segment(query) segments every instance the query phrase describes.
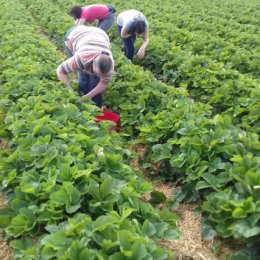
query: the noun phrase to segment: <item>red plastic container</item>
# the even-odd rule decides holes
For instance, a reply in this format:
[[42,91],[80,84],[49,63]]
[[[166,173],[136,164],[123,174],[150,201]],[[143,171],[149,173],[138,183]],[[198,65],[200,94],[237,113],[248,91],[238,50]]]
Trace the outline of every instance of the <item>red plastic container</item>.
[[110,121],[115,122],[113,123],[117,124],[109,129],[111,131],[119,131],[120,116],[117,114],[110,111],[104,110],[100,112],[104,115],[98,116],[96,116],[96,121],[99,122],[107,120]]

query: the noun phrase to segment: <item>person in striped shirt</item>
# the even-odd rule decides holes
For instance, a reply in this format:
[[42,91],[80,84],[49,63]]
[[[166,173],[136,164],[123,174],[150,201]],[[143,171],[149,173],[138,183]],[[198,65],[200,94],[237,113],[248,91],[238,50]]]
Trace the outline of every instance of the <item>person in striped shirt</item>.
[[90,27],[83,25],[79,25],[71,28],[67,33],[65,37],[65,45],[70,57],[57,67],[57,75],[60,80],[63,81],[70,91],[73,91],[69,80],[67,74],[74,72],[78,72],[79,94],[87,98],[91,98],[100,108],[102,105],[102,92],[104,92],[112,78],[114,71],[114,62],[110,48],[110,42],[108,36],[103,30],[96,27]]
[[99,5],[95,4],[97,5],[90,5],[82,7],[78,6],[74,6],[70,8],[69,13],[72,17],[76,20],[75,25],[84,25],[87,21],[87,23],[91,23],[95,21],[95,20],[99,20],[98,21],[96,26],[106,31],[111,27],[115,19],[114,13],[116,11],[114,7],[110,5]]

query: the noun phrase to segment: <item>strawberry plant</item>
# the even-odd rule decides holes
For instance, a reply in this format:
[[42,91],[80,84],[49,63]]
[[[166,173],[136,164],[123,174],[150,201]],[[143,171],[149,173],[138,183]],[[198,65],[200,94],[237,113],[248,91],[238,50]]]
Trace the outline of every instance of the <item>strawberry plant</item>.
[[[19,30],[19,37],[25,41],[13,50],[7,48],[16,38],[17,33],[9,35],[6,25],[10,14],[6,13],[7,4],[3,3],[1,11],[5,18],[1,23],[1,32],[5,40],[1,44],[6,51],[4,55],[4,68],[1,72],[1,79],[4,84],[2,95],[1,111],[3,111],[4,130],[9,136],[8,148],[1,150],[0,171],[1,190],[7,193],[9,209],[0,210],[1,225],[5,228],[4,235],[6,239],[14,239],[11,244],[15,250],[15,259],[35,259],[39,258],[50,259],[82,259],[86,257],[94,259],[167,259],[172,253],[156,245],[153,240],[178,238],[179,234],[175,227],[176,215],[171,212],[156,210],[148,203],[140,202],[143,193],[152,191],[152,185],[141,178],[140,172],[125,163],[125,159],[132,155],[125,147],[119,133],[109,133],[107,123],[99,124],[95,123],[95,115],[99,113],[98,108],[92,105],[90,100],[83,103],[77,96],[71,94],[52,76],[57,64],[56,58],[60,59],[45,39],[35,34],[35,26],[23,22],[24,16],[16,16],[21,17]],[[27,12],[22,5],[17,4],[13,12]],[[35,55],[35,43],[42,50]],[[16,54],[19,58],[19,66],[17,63]],[[37,243],[32,241],[37,237]]]
[[[159,5],[152,1],[142,3],[142,8],[150,23],[150,42],[146,57],[140,64],[151,70],[151,73],[125,60],[117,46],[120,41],[114,26],[109,33],[113,42],[113,53],[115,57],[117,74],[105,96],[106,103],[116,111],[120,111],[124,135],[145,146],[147,152],[143,161],[149,171],[154,162],[160,165],[159,172],[166,178],[183,185],[175,200],[175,205],[185,200],[190,201],[202,198],[205,202],[201,209],[204,215],[205,227],[211,227],[210,234],[218,234],[224,237],[234,237],[247,243],[252,252],[246,258],[253,259],[256,247],[252,242],[259,238],[258,179],[252,179],[259,168],[257,163],[259,147],[258,135],[255,131],[259,128],[258,117],[258,61],[258,29],[257,8],[254,1],[243,3],[238,1],[206,3],[202,1],[195,4],[190,2]],[[26,138],[27,145],[20,147],[15,152],[3,151],[4,158],[9,158],[11,165],[11,172],[5,177],[6,187],[16,187],[21,181],[17,178],[23,170],[27,170],[22,179],[23,187],[15,190],[24,199],[11,201],[12,207],[20,210],[31,205],[26,204],[34,193],[40,190],[39,196],[43,196],[44,186],[38,172],[42,170],[47,178],[48,194],[54,194],[48,202],[48,215],[38,212],[45,223],[58,226],[66,222],[70,214],[77,214],[80,208],[93,221],[118,208],[123,203],[125,207],[138,209],[129,215],[145,226],[141,229],[152,236],[160,225],[150,212],[150,208],[138,200],[142,193],[150,189],[149,185],[139,185],[136,177],[132,180],[132,169],[127,167],[127,171],[117,163],[128,156],[120,146],[119,138],[115,141],[117,145],[116,151],[108,145],[112,138],[104,137],[104,133],[97,131],[96,125],[92,124],[94,109],[80,105],[81,103],[69,96],[68,110],[65,116],[56,106],[30,104],[40,109],[27,118],[30,108],[25,106],[22,117],[16,114],[7,116],[10,124],[5,136],[14,133],[18,135],[12,147],[16,147],[27,132],[32,130],[33,134]],[[27,8],[32,11],[44,30],[59,46],[63,46],[63,34],[73,23],[66,14],[68,7],[76,3],[72,0],[52,2],[44,2],[25,0]],[[137,247],[141,253],[140,258],[144,258],[149,246],[144,243],[139,247],[123,241],[132,239],[127,231],[122,237],[120,231],[118,235],[121,244],[120,252],[115,252],[112,259],[129,259]],[[113,240],[106,244],[96,238],[90,242],[98,251],[89,250],[82,252],[82,256],[105,258],[106,247],[115,250],[117,242]],[[29,218],[30,214],[21,211],[22,219],[27,220],[24,228],[33,233],[43,222],[35,223],[35,217]],[[43,239],[41,252],[50,253],[50,257],[57,257],[62,247],[58,244],[56,249],[51,247],[51,243]],[[22,91],[7,97],[18,100],[26,93],[25,101],[29,100],[30,92],[39,91],[32,88],[28,92],[22,83]],[[25,251],[29,248],[28,254],[38,250],[30,247],[27,239],[18,240],[12,244],[18,247],[24,243]],[[118,12],[130,7],[124,3],[115,1]],[[71,250],[79,252],[83,250],[82,244],[76,242]],[[27,121],[41,120],[39,128],[35,122],[28,127],[24,122],[24,115]],[[159,78],[179,88],[162,83],[154,78],[153,73]],[[39,163],[36,169],[30,169],[33,158]],[[131,8],[141,9],[139,2],[131,2]],[[11,103],[7,100],[2,110],[9,111]],[[4,212],[5,220],[13,219],[12,213]],[[10,232],[20,232],[14,229],[16,221],[11,225]],[[32,144],[36,153],[33,157],[29,148]],[[132,185],[124,187],[119,186],[129,180]],[[90,138],[81,140],[81,131]],[[102,194],[103,187],[108,187],[108,193]],[[62,162],[62,170],[54,165]],[[66,236],[65,243],[70,242],[71,236]],[[122,157],[113,155],[122,150]],[[3,46],[4,49],[10,52],[10,46]],[[45,97],[44,87],[39,93]],[[50,154],[50,159],[40,158]],[[10,165],[5,160],[3,168]],[[13,170],[14,165],[18,165],[18,171]],[[58,117],[58,124],[51,116]],[[88,121],[87,127],[79,126]],[[83,113],[87,120],[81,121]],[[117,181],[107,178],[112,175]],[[46,71],[45,78],[52,73]],[[6,72],[5,81],[10,78]],[[74,118],[78,120],[75,128]],[[86,164],[89,170],[84,172]],[[27,180],[32,185],[26,186]],[[175,232],[168,232],[172,237]],[[59,96],[65,93],[56,92]],[[72,131],[77,129],[77,135]],[[219,198],[219,203],[213,199]],[[22,102],[19,109],[24,107]],[[56,237],[62,236],[59,232]]]

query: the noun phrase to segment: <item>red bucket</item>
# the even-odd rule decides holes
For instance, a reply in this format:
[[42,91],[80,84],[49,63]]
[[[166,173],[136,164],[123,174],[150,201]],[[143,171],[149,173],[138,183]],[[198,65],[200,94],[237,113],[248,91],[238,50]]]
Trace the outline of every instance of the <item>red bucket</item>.
[[115,122],[113,123],[117,124],[109,129],[111,131],[119,131],[120,116],[117,114],[110,111],[104,110],[100,112],[104,115],[98,116],[96,116],[96,122],[97,122],[106,121],[104,120]]

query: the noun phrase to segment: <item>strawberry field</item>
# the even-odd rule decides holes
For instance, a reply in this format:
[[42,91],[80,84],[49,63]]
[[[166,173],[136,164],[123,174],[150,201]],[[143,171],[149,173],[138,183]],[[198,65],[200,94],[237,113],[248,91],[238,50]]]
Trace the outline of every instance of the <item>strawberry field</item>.
[[[260,4],[257,0],[235,1],[155,1],[113,1],[117,15],[123,10],[135,8],[143,12],[148,19],[150,40],[144,59],[130,62],[121,54],[121,42],[114,24],[109,33],[117,73],[104,95],[104,104],[121,116],[120,133],[108,131],[110,122],[96,123],[95,118],[101,111],[89,100],[82,101],[76,94],[77,82],[74,82],[75,93],[70,93],[62,83],[57,80],[56,68],[65,58],[64,45],[64,35],[74,22],[67,12],[70,6],[77,4],[84,5],[85,1],[63,0],[15,0],[1,1],[0,42],[1,55],[0,76],[0,134],[1,142],[0,173],[1,193],[6,195],[8,207],[0,209],[0,228],[4,229],[3,236],[13,250],[13,259],[36,260],[70,259],[81,260],[144,260],[175,259],[173,251],[159,245],[161,241],[178,239],[182,236],[176,225],[178,217],[175,211],[183,203],[197,202],[203,217],[201,234],[203,239],[228,239],[242,246],[224,259],[243,260],[259,260],[260,222],[259,118],[260,104]],[[143,178],[143,172],[149,175],[149,179],[174,184],[174,199],[166,202],[164,196],[153,188],[152,182]],[[144,151],[142,155],[132,147],[142,147]],[[148,192],[152,196],[148,202],[143,199]],[[133,167],[133,161],[138,161],[138,167]],[[164,203],[164,207],[156,207],[160,203]]]

